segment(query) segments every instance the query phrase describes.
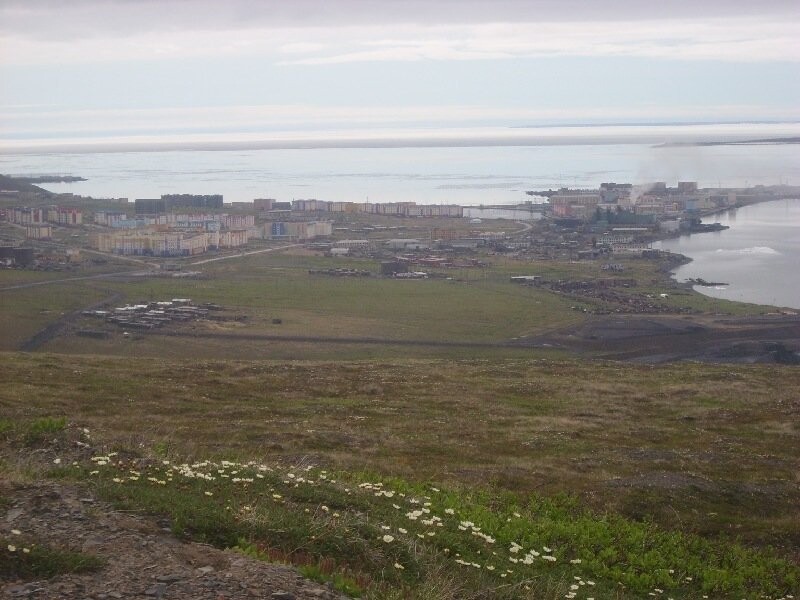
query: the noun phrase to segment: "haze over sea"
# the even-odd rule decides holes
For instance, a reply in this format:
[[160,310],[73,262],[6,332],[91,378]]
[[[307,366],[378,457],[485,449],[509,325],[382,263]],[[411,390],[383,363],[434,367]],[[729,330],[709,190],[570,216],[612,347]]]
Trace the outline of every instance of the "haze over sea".
[[335,201],[446,203],[467,205],[515,203],[529,198],[524,191],[562,187],[595,187],[603,181],[640,182],[691,180],[708,187],[737,187],[761,184],[800,184],[800,166],[796,144],[773,143],[717,144],[800,136],[800,123],[762,124],[630,125],[381,130],[373,131],[192,135],[160,135],[91,139],[18,139],[5,143],[0,154],[0,172],[8,174],[69,174],[85,177],[89,181],[66,184],[46,184],[48,189],[98,197],[156,197],[165,193],[223,193],[226,202],[266,197],[282,200],[313,198]]

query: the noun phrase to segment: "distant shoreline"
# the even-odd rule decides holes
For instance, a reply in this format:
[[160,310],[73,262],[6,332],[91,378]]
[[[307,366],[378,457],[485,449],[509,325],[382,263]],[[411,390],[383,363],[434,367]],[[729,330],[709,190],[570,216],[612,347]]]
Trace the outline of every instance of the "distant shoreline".
[[84,181],[88,181],[88,179],[79,176],[65,175],[44,175],[40,176],[12,176],[15,181],[31,184],[50,183],[68,183]]
[[620,136],[565,138],[559,139],[534,137],[484,138],[466,138],[362,139],[270,140],[246,141],[242,140],[210,141],[165,141],[143,142],[58,144],[38,146],[0,147],[0,155],[99,154],[167,152],[195,152],[285,150],[368,149],[449,148],[531,147],[578,146],[606,146],[639,145],[657,148],[800,144],[800,138],[778,138],[771,140],[697,142],[674,142],[655,144],[652,138],[639,139]]
[[714,146],[737,145],[755,145],[778,144],[800,144],[800,137],[788,137],[786,138],[771,138],[751,140],[727,141],[690,142],[675,142],[659,144],[653,147],[695,147]]
[[376,130],[348,129],[325,131],[288,131],[237,133],[204,133],[181,135],[155,132],[151,135],[129,135],[62,139],[54,138],[5,140],[0,149],[1,155],[146,152],[332,149],[500,147],[529,147],[635,145],[658,147],[685,146],[712,146],[724,144],[768,144],[800,143],[800,123],[768,124],[649,126],[613,126],[519,128],[511,127],[431,128]]

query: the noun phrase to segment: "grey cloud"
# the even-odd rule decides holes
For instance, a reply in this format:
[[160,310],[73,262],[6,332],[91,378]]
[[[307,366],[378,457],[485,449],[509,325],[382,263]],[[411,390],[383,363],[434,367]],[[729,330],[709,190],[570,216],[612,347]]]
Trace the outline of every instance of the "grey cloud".
[[672,0],[668,2],[653,2],[638,0],[268,0],[73,0],[0,0],[0,30],[6,35],[59,39],[132,35],[150,31],[217,30],[263,27],[319,27],[402,23],[428,25],[467,24],[494,22],[548,22],[682,19],[693,20],[720,17],[800,18],[800,4],[795,0]]

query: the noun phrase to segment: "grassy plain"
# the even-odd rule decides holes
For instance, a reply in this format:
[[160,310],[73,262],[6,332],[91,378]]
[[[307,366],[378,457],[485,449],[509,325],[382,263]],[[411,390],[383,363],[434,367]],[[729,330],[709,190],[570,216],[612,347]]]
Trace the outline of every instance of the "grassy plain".
[[[0,290],[4,305],[2,350],[14,350],[39,330],[67,314],[110,296],[120,303],[180,297],[223,305],[229,312],[247,318],[242,322],[195,323],[180,330],[201,336],[196,339],[167,339],[159,335],[139,335],[124,341],[117,328],[108,328],[111,335],[107,340],[75,337],[76,329],[97,329],[98,322],[88,318],[76,319],[66,331],[41,347],[45,350],[144,356],[301,359],[391,357],[519,357],[543,354],[491,346],[517,337],[532,336],[581,322],[585,317],[583,310],[614,310],[607,302],[568,296],[512,283],[510,276],[536,274],[548,279],[586,280],[604,276],[597,262],[532,261],[485,255],[486,266],[440,270],[436,279],[406,281],[375,277],[334,277],[310,274],[308,270],[342,267],[378,272],[378,262],[368,259],[329,259],[299,249],[276,253],[259,254],[195,266],[186,260],[185,269],[202,271],[198,278],[141,277],[73,281],[29,288]],[[656,262],[628,259],[624,276],[639,280],[636,288],[614,288],[621,296],[649,295],[668,308],[686,308],[708,314],[763,314],[769,308],[715,300],[678,287],[667,279]],[[0,271],[0,288],[54,277],[50,274],[20,277],[17,271]],[[235,337],[240,334],[285,337],[321,337],[312,346],[301,341],[273,339],[267,342]],[[424,341],[484,345],[480,348],[426,346]],[[368,338],[387,341],[385,345],[344,343],[347,338]],[[398,346],[394,341],[421,343]]]
[[[349,338],[469,343],[502,342],[516,336],[576,323],[583,317],[569,310],[568,301],[548,292],[514,285],[503,275],[490,275],[490,270],[456,270],[450,279],[407,281],[379,278],[345,278],[309,274],[309,270],[337,266],[378,271],[375,261],[361,260],[334,262],[319,256],[264,254],[204,265],[202,279],[134,278],[85,282],[81,285],[95,296],[118,294],[123,302],[182,297],[221,304],[232,313],[248,317],[246,321],[196,325],[187,330],[203,334],[262,334],[282,336]],[[123,344],[118,331],[110,341],[68,337],[56,339],[44,348],[55,351],[114,352],[119,354],[248,357],[358,358],[377,355],[418,356],[419,348],[358,348],[340,344],[316,345],[308,355],[302,345],[287,342],[259,344],[242,339],[205,339],[199,343],[166,341],[160,336],[140,336],[132,344]],[[464,352],[433,349],[433,355],[461,356]],[[1,292],[10,298],[25,297],[24,290]],[[75,326],[96,327],[96,322],[86,318]],[[30,311],[24,298],[14,310]],[[58,295],[53,295],[54,302],[65,300]],[[503,356],[512,352],[501,350]]]

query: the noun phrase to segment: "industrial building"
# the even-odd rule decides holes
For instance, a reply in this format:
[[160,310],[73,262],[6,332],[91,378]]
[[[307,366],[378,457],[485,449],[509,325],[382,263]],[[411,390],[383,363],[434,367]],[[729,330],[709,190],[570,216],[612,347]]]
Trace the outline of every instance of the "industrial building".
[[295,240],[301,241],[311,240],[332,235],[332,223],[328,221],[274,221],[263,224],[263,239],[270,239]]
[[176,208],[204,208],[219,209],[223,208],[223,196],[219,194],[206,195],[184,194],[166,194],[158,198],[141,198],[135,199],[135,212],[137,215],[148,214],[159,214],[168,212]]
[[253,199],[253,208],[257,211],[268,211],[273,209],[275,201],[275,199]]
[[430,248],[430,245],[417,239],[390,239],[385,242],[385,246],[389,249],[394,250],[418,250]]
[[26,266],[34,262],[34,249],[28,247],[6,246],[0,246],[0,264],[8,266]]
[[166,212],[166,201],[161,198],[152,199],[144,198],[138,198],[134,200],[135,212],[137,215],[148,214],[157,214]]
[[363,239],[352,239],[348,240],[341,240],[334,242],[332,247],[335,248],[351,250],[356,249],[363,250],[369,248],[370,244],[369,240]]
[[600,203],[601,197],[599,193],[581,191],[561,190],[551,197],[549,201],[554,215],[558,217],[587,219],[594,213],[597,206]]
[[198,194],[165,194],[160,197],[165,203],[168,210],[181,207],[200,208],[206,208],[219,209],[223,208],[223,196],[219,194],[200,195]]

